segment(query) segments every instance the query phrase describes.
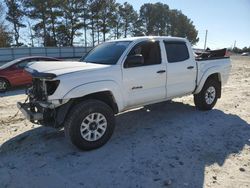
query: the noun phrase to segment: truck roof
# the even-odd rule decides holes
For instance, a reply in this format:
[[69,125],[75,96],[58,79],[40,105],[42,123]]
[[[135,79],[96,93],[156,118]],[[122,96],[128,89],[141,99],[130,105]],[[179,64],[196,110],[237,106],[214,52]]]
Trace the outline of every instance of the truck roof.
[[141,36],[139,37],[131,37],[119,39],[113,40],[108,41],[108,42],[121,41],[140,41],[140,40],[142,41],[148,39],[163,39],[171,41],[181,41],[185,42],[189,41],[185,38],[178,37],[164,36]]

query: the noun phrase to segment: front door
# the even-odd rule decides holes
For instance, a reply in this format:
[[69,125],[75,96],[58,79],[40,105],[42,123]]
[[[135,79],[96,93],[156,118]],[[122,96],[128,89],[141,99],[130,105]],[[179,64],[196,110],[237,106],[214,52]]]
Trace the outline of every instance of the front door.
[[130,107],[147,103],[166,98],[166,66],[162,62],[160,46],[159,41],[145,41],[136,45],[131,50],[127,57],[138,55],[142,55],[144,62],[141,64],[130,65],[128,64],[126,65],[127,61],[124,62],[123,71],[123,77],[124,87],[126,90],[126,96],[127,102],[126,107]]

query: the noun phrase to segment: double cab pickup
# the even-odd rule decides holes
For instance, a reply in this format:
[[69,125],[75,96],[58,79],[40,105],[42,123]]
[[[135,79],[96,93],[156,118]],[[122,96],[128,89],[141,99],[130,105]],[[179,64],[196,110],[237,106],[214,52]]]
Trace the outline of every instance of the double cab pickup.
[[221,96],[221,87],[227,82],[231,68],[230,59],[226,57],[224,51],[207,51],[196,56],[189,41],[183,38],[156,36],[149,36],[147,37],[135,37],[116,40],[105,42],[99,45],[94,48],[78,61],[61,62],[61,63],[51,61],[40,63],[35,62],[28,65],[26,69],[33,77],[32,87],[27,90],[28,100],[24,103],[18,102],[17,106],[27,118],[34,123],[57,128],[64,128],[66,137],[76,146],[83,150],[91,150],[102,146],[110,139],[115,127],[115,114],[137,107],[160,102],[183,96],[192,94],[194,97],[194,102],[198,110],[211,110]]

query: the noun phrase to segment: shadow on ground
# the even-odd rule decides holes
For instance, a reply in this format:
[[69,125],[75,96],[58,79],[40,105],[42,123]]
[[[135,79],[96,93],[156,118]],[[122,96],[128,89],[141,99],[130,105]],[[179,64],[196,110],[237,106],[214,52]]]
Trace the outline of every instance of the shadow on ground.
[[16,88],[12,88],[12,89],[5,92],[0,92],[0,97],[5,97],[14,96],[18,95],[25,94],[25,87],[14,87]]
[[196,110],[193,106],[187,105],[177,102],[164,102],[126,113],[117,116],[117,126],[113,136],[109,142],[104,146],[97,150],[86,152],[81,152],[73,147],[65,141],[63,131],[58,131],[48,128],[42,127],[31,130],[14,138],[9,140],[0,147],[0,172],[5,174],[0,176],[0,181],[4,186],[13,187],[25,187],[28,185],[31,187],[77,187],[81,186],[86,187],[160,187],[170,180],[172,184],[168,187],[203,187],[205,167],[216,163],[222,166],[227,156],[239,153],[245,145],[250,145],[250,128],[249,124],[236,115],[228,114],[216,109],[208,112],[201,112]]

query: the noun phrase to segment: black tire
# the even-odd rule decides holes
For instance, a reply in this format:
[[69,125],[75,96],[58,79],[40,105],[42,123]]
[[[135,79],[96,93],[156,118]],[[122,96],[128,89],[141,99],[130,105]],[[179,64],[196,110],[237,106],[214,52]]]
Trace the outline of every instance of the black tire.
[[6,92],[9,88],[10,87],[9,83],[6,79],[2,78],[0,78],[0,92]]
[[[219,94],[221,89],[220,84],[217,80],[213,79],[208,79],[205,83],[202,89],[198,94],[194,94],[194,102],[197,109],[205,111],[207,110],[211,110],[215,105],[217,101],[218,97]],[[213,100],[213,96],[210,102],[209,103],[206,99],[206,92],[207,92],[210,87],[211,89],[211,87],[215,89],[215,96]]]
[[[104,102],[90,99],[90,100],[83,101],[78,104],[74,106],[73,106],[66,119],[64,125],[65,135],[71,142],[74,145],[78,148],[82,150],[90,150],[98,148],[104,145],[111,137],[113,133],[115,126],[115,119],[113,110],[106,104]],[[103,115],[106,119],[106,129],[101,137],[97,140],[93,141],[89,141],[84,138],[83,137],[81,131],[80,132],[82,122],[89,116],[87,115],[94,114],[92,113],[97,113]],[[92,134],[91,132],[91,136],[92,138]]]

